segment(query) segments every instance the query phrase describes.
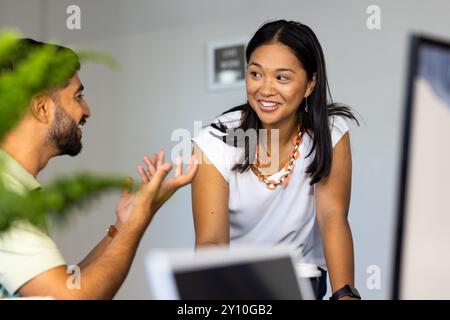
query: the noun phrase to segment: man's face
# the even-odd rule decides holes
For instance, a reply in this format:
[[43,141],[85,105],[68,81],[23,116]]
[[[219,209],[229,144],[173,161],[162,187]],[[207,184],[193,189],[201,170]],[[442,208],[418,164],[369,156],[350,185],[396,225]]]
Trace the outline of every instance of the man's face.
[[53,100],[55,104],[55,108],[53,120],[49,132],[49,141],[55,146],[58,155],[66,155],[74,156],[80,153],[82,146],[81,140],[82,136],[81,126],[85,123],[90,114],[89,107],[83,97],[83,91],[84,87],[81,83],[77,73],[71,79],[68,85],[64,88],[57,91],[54,95]]

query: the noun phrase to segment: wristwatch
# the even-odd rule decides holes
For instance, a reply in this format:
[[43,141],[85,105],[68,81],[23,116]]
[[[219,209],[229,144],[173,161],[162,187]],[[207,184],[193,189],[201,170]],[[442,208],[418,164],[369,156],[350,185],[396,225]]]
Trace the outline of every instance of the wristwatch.
[[335,291],[331,297],[330,296],[330,300],[337,300],[345,296],[353,297],[354,298],[361,299],[361,297],[357,289],[349,285],[345,285],[345,286]]

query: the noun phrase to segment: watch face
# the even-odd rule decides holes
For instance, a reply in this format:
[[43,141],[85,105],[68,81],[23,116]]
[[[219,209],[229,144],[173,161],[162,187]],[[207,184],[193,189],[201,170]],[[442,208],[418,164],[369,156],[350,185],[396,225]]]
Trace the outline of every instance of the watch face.
[[348,286],[351,292],[351,296],[354,297],[360,298],[360,296],[358,290],[356,288],[349,286]]

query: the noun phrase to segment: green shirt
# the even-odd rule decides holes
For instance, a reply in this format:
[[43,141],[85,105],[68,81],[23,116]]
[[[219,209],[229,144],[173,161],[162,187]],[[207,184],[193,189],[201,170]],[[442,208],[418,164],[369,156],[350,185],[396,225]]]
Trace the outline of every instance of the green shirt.
[[[61,254],[53,241],[45,231],[25,221],[14,222],[8,230],[0,234],[0,298],[13,296],[21,286],[38,275],[50,269],[66,264]],[[24,194],[28,191],[34,190],[40,188],[39,182],[14,159],[0,148],[0,178],[7,188],[17,193]]]

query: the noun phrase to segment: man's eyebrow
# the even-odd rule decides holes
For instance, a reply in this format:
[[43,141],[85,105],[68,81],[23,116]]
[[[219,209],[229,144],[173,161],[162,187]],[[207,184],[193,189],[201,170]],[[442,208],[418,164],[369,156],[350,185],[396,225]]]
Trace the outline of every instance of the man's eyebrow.
[[[278,72],[283,72],[287,71],[290,72],[295,73],[295,71],[289,68],[279,68],[275,70]],[[261,68],[263,67],[259,64],[254,62],[252,62],[247,65],[249,66],[253,65]]]
[[84,90],[84,87],[81,83],[78,88],[75,92],[75,94],[76,94]]

